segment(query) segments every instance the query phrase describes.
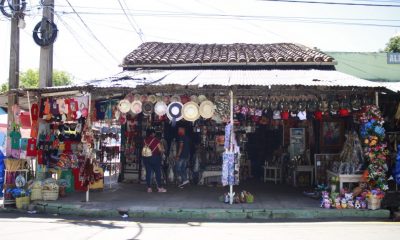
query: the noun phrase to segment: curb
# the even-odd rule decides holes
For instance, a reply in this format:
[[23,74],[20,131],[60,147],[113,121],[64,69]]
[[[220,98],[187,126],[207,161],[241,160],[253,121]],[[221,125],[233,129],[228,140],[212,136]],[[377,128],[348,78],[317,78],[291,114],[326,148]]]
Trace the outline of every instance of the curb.
[[[258,220],[289,220],[306,219],[327,220],[338,219],[342,220],[347,219],[378,220],[388,220],[390,217],[390,211],[385,209],[373,210],[368,210],[346,209],[341,210],[333,209],[177,209],[161,209],[141,210],[135,209],[127,209],[130,218],[139,219],[162,219],[201,220],[247,220],[251,219]],[[121,217],[117,209],[109,209],[85,208],[85,206],[77,204],[63,204],[48,202],[33,202],[36,210],[43,213],[49,213],[63,215],[97,218],[110,218]],[[26,213],[26,211],[22,209],[8,208],[4,209],[0,209],[0,212]]]

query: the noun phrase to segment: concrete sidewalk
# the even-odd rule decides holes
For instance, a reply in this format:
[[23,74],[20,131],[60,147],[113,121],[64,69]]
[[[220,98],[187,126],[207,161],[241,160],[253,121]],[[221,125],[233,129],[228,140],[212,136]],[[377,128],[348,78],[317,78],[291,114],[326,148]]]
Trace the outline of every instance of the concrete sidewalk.
[[230,205],[219,201],[219,197],[228,191],[228,187],[189,186],[182,189],[169,185],[167,193],[147,193],[144,185],[120,183],[101,191],[90,191],[90,201],[85,203],[85,192],[76,192],[56,201],[38,201],[32,202],[38,210],[43,212],[92,217],[120,217],[121,210],[128,213],[130,218],[163,218],[186,219],[214,219],[218,220],[263,219],[267,220],[276,219],[335,219],[350,218],[373,219],[388,219],[390,214],[389,210],[364,210],[348,209],[340,210],[319,208],[319,201],[303,196],[302,190],[290,186],[259,183],[250,183],[234,187],[237,193],[242,190],[250,191],[255,197],[254,203],[248,204],[236,204]]

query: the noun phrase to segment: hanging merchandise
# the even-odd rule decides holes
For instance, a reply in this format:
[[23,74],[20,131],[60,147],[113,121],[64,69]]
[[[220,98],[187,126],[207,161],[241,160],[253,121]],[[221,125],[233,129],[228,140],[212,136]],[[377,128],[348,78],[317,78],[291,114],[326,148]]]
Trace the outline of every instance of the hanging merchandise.
[[[205,100],[201,102],[199,110],[200,112],[201,117],[205,118],[203,119],[208,119],[214,116],[215,107],[214,105],[211,101]],[[200,97],[199,95],[199,99],[200,101]]]
[[225,186],[230,185],[234,185],[235,183],[235,178],[234,174],[235,166],[234,160],[235,156],[233,152],[224,152],[223,154],[222,173],[222,179],[221,177],[222,185]]
[[400,153],[399,148],[400,150],[400,144],[397,148],[398,150],[396,160],[394,174],[396,183],[399,185],[400,185]]
[[183,117],[182,110],[183,106],[182,103],[176,101],[169,104],[167,110],[167,116],[172,122],[172,126],[175,126],[177,121],[180,121]]
[[58,33],[58,29],[56,24],[48,19],[47,18],[43,18],[41,22],[37,23],[33,31],[33,38],[36,44],[43,47],[51,45],[55,42]]
[[4,196],[3,195],[3,191],[4,177],[4,169],[5,171],[4,159],[5,157],[2,151],[0,149],[0,197]]
[[190,102],[185,103],[183,107],[183,118],[188,121],[194,122],[195,121],[200,117],[199,108],[198,104],[194,102],[190,101]]

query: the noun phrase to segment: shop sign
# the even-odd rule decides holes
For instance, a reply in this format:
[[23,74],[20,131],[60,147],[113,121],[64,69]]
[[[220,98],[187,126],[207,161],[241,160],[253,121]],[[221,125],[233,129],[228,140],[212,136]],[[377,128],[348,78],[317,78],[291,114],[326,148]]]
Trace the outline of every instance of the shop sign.
[[400,64],[400,53],[387,53],[387,64]]

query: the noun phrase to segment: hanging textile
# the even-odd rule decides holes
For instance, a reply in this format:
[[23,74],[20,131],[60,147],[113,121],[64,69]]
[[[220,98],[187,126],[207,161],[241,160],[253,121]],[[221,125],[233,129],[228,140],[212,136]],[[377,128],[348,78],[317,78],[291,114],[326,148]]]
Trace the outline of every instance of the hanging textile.
[[222,184],[223,186],[230,185],[234,185],[235,183],[235,177],[234,173],[235,167],[235,163],[234,161],[235,157],[233,152],[224,152],[223,155],[222,175]]
[[400,184],[400,153],[399,148],[400,150],[400,146],[399,144],[397,148],[398,150],[396,160],[394,171],[394,175],[396,183],[399,184]]

